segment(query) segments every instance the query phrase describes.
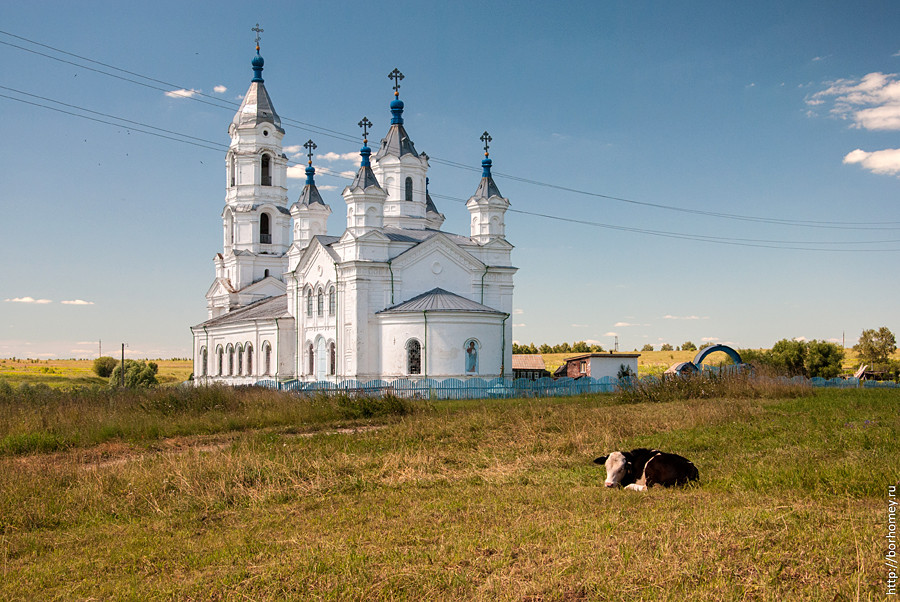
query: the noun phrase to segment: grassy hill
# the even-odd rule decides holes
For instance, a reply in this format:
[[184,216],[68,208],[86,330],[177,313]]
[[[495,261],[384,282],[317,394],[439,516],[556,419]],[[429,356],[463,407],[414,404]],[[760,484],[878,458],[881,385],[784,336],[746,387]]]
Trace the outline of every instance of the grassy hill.
[[[1,600],[87,599],[422,600],[821,600],[880,599],[886,591],[885,543],[888,487],[900,481],[899,392],[888,390],[796,390],[792,396],[768,399],[711,399],[625,404],[613,394],[554,399],[381,404],[345,399],[307,400],[271,391],[190,388],[109,398],[97,394],[46,396],[40,399],[0,398],[0,442],[48,439],[65,434],[71,445],[40,454],[0,444],[0,520]],[[607,451],[650,445],[686,455],[700,468],[701,483],[684,489],[652,489],[644,494],[603,488],[604,471],[591,460]]]

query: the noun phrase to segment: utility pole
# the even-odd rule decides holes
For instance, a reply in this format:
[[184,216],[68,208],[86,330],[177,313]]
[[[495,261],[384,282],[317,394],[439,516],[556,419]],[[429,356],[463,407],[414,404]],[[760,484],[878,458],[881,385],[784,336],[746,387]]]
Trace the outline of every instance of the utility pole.
[[101,339],[99,340],[98,341],[98,353],[99,353],[98,357],[102,357],[102,339]]
[[125,363],[124,365],[125,357],[125,343],[122,343],[121,350],[121,367],[120,384],[123,389],[125,385]]

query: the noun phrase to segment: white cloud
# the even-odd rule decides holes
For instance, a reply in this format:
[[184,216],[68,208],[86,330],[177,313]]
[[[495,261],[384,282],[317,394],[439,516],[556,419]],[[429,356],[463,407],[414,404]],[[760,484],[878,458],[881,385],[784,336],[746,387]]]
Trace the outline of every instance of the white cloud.
[[343,171],[338,174],[340,176],[349,179],[354,179],[357,173],[358,172],[350,170],[348,171]]
[[190,98],[201,92],[200,90],[192,89],[189,90],[185,89],[181,89],[177,90],[164,92],[166,96],[172,98]]
[[[687,316],[676,316],[666,314],[668,315],[663,316],[663,319],[674,320],[697,320],[701,319],[700,317],[695,315]],[[702,318],[705,319],[707,318]]]
[[318,185],[317,183],[317,187],[320,191],[324,190],[325,191],[336,190],[338,186],[330,185]]
[[223,85],[216,85],[213,89],[215,93],[222,94],[226,92],[227,91],[227,87]]
[[900,130],[900,81],[897,74],[884,74],[877,71],[866,75],[859,79],[841,79],[829,83],[827,88],[816,93],[806,99],[807,106],[819,106],[830,101],[833,105],[829,112],[835,117],[851,120],[855,128],[871,130]]
[[330,162],[334,161],[345,160],[343,161],[352,160],[359,160],[360,157],[359,152],[352,152],[340,154],[333,152],[328,152],[328,153],[316,155],[316,158],[321,160]]
[[302,179],[306,178],[305,170],[307,166],[300,164],[302,165],[298,165],[288,166],[286,172],[286,177],[289,179]]
[[513,326],[516,327],[525,327],[528,326],[524,323],[514,323]]
[[870,152],[864,151],[859,148],[847,154],[843,159],[843,164],[859,164],[864,168],[876,174],[900,175],[900,149],[888,149]]
[[618,333],[610,331],[611,332],[607,332],[602,336],[609,337],[613,337],[618,336]]
[[62,304],[71,305],[94,305],[95,303],[91,301],[87,301],[79,299],[73,300],[65,300],[61,301]]
[[289,145],[291,146],[287,146],[283,147],[283,151],[287,153],[295,154],[301,152],[303,148],[301,145]]
[[721,340],[717,337],[705,337],[701,338],[702,343],[703,342],[711,342],[717,341]]
[[588,339],[584,341],[584,342],[590,345],[600,345],[604,344],[601,341],[592,339]]
[[618,322],[614,324],[614,327],[624,327],[637,326],[637,324],[634,324],[626,322]]
[[798,336],[800,337],[795,337],[794,336],[793,341],[804,342],[808,340],[807,338],[803,336]]
[[5,302],[20,303],[47,304],[52,303],[52,301],[48,299],[35,299],[29,296],[25,297],[15,298],[10,299],[10,298],[5,299]]
[[897,52],[891,55],[893,57],[900,57],[900,51]]
[[525,313],[523,309],[514,309],[512,313],[514,314],[512,315],[521,315]]
[[570,325],[573,328],[588,328],[591,326],[587,324],[578,324],[574,323]]

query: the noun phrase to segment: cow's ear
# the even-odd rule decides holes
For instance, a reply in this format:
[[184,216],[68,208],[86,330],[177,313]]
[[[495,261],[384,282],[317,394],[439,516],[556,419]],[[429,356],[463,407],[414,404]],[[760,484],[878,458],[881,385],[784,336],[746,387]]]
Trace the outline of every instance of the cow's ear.
[[603,457],[599,457],[594,460],[594,463],[603,465],[606,461],[608,457],[609,456],[601,456]]

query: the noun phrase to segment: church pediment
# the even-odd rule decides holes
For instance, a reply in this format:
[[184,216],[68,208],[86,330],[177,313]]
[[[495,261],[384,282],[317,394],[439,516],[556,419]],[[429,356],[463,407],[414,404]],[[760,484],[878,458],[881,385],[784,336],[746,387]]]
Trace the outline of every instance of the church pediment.
[[392,264],[399,269],[405,269],[424,260],[434,261],[434,257],[439,255],[445,257],[467,271],[484,270],[485,264],[466,251],[462,249],[442,233],[438,233],[392,259]]
[[216,278],[208,290],[206,294],[207,299],[218,297],[236,292],[227,278]]
[[[334,262],[340,261],[340,258],[330,245],[325,242],[321,236],[314,236],[311,240],[309,245],[303,250],[299,260],[293,272],[298,275],[307,275],[316,263],[323,264],[329,264],[333,266]],[[334,241],[334,237],[327,237],[325,241]],[[343,241],[343,237],[339,240]]]
[[268,276],[245,287],[237,292],[240,294],[247,294],[260,295],[265,297],[281,295],[285,293],[286,287],[285,283],[278,279],[272,276]]

